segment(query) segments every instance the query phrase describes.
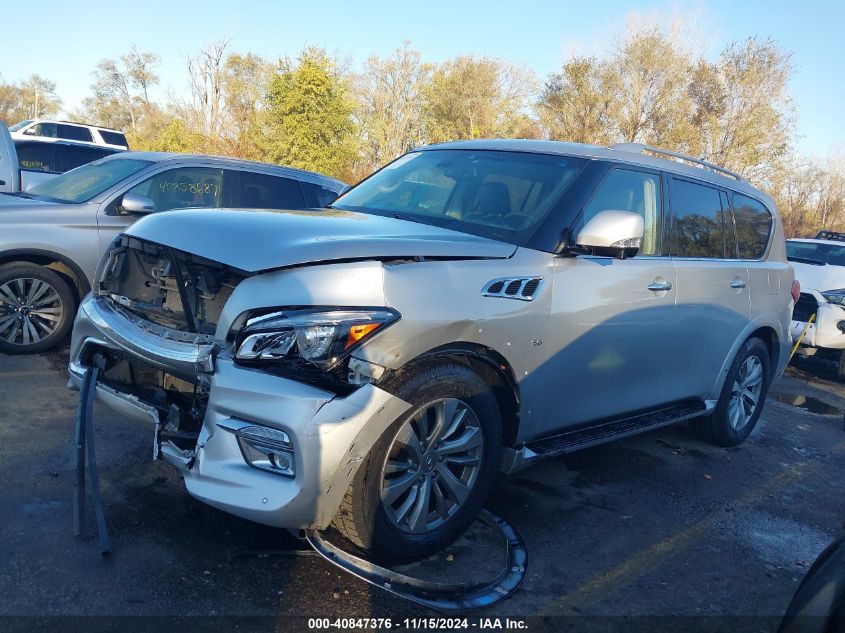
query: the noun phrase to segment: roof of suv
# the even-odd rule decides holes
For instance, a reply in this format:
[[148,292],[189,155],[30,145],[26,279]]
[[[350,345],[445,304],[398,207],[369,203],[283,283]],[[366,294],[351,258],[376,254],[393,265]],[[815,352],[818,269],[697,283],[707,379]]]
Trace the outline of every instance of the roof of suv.
[[646,166],[709,182],[716,185],[745,193],[764,200],[769,206],[774,207],[774,201],[766,194],[743,180],[739,180],[708,169],[647,154],[631,151],[627,149],[558,141],[522,139],[480,139],[474,140],[457,141],[421,147],[420,150],[445,149],[466,149],[512,151],[562,155],[629,163]]
[[289,175],[305,176],[316,182],[323,182],[338,185],[342,188],[347,186],[346,183],[320,173],[283,166],[236,158],[198,154],[190,154],[163,152],[124,151],[106,157],[100,160],[111,160],[134,159],[143,160],[158,163],[178,163],[186,161],[198,161],[216,163],[223,165],[251,168],[259,167],[265,169],[270,169],[285,173]]

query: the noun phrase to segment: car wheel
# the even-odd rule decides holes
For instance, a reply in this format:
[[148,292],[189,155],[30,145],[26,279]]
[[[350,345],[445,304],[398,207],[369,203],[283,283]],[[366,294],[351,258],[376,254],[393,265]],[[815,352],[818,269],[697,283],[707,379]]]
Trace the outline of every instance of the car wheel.
[[68,284],[55,271],[33,264],[14,264],[0,267],[0,351],[9,354],[26,354],[42,352],[52,348],[64,338],[72,325],[75,309],[74,296]]
[[411,410],[395,421],[375,444],[353,479],[333,523],[343,536],[377,560],[394,563],[420,559],[444,548],[464,532],[484,505],[496,479],[501,447],[501,416],[492,388],[481,376],[467,366],[450,362],[419,366],[411,373],[407,372],[384,387],[413,406]]
[[762,340],[755,337],[748,340],[740,348],[727,374],[717,406],[711,416],[694,421],[694,426],[702,437],[722,447],[736,446],[747,438],[757,423],[763,408],[770,380],[770,360],[768,348]]

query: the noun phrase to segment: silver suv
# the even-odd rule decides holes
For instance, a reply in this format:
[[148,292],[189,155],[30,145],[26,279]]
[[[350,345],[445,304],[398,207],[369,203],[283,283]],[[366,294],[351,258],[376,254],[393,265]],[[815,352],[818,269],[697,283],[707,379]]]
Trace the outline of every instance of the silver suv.
[[540,458],[565,453],[685,420],[722,447],[738,444],[748,436],[760,416],[768,385],[787,363],[793,275],[785,256],[782,226],[771,199],[733,173],[693,159],[669,160],[642,146],[607,148],[539,140],[459,141],[410,152],[363,181],[323,211],[233,212],[188,211],[150,216],[126,230],[105,255],[75,323],[70,368],[72,383],[78,386],[86,366],[102,366],[96,396],[122,413],[152,423],[154,453],[179,468],[190,494],[218,508],[258,522],[291,529],[334,526],[350,540],[383,561],[419,558],[446,545],[464,530],[489,497],[497,471],[512,472]]
[[[0,195],[0,352],[15,354],[41,352],[58,345],[71,328],[79,299],[89,292],[96,264],[113,239],[141,216],[159,211],[188,207],[290,208],[323,206],[334,199],[345,186],[342,182],[314,173],[234,159],[162,153],[124,152],[89,163],[13,195]],[[201,239],[205,228],[200,224],[191,227],[191,233]]]

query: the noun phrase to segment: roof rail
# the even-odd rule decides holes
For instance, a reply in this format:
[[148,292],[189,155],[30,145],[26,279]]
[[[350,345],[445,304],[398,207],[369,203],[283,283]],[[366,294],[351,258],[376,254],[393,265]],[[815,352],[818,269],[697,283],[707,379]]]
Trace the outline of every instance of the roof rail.
[[668,156],[693,163],[711,171],[721,173],[742,182],[747,182],[746,178],[735,172],[695,157],[672,151],[638,143],[618,143],[610,146],[611,149],[636,153],[650,152],[655,154]]

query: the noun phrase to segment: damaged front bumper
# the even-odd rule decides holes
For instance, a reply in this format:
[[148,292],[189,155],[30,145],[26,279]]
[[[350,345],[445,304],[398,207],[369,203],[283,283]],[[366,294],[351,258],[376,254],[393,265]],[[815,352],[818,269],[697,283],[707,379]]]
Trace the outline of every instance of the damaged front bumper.
[[[179,335],[119,308],[106,298],[89,295],[82,303],[75,324],[71,351],[69,386],[79,389],[85,368],[95,353],[130,359],[196,383],[207,395],[202,423],[194,448],[159,437],[164,411],[162,406],[117,385],[98,381],[95,398],[125,416],[151,423],[156,430],[154,454],[159,454],[181,472],[190,495],[230,513],[268,525],[292,529],[323,528],[330,523],[359,465],[386,428],[410,407],[408,403],[369,383],[344,397],[300,382],[237,365],[210,338],[196,335]],[[295,476],[288,477],[258,469],[247,463],[232,429],[248,424],[283,431],[290,439],[295,460]]]

